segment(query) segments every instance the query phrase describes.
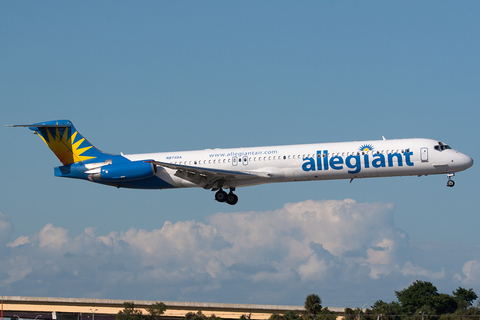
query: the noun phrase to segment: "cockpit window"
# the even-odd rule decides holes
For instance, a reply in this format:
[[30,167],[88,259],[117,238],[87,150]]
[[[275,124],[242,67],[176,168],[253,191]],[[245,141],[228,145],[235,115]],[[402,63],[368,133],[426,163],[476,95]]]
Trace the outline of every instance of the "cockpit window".
[[435,150],[442,151],[447,149],[451,149],[451,147],[450,146],[445,144],[441,142],[438,142],[438,145],[434,146]]

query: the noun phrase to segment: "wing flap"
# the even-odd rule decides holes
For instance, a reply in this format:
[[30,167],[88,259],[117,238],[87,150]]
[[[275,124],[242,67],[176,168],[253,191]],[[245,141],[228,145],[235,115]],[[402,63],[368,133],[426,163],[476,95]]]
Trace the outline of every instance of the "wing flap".
[[215,169],[209,168],[175,164],[158,161],[150,161],[153,163],[160,166],[174,170],[176,170],[175,175],[176,176],[196,184],[206,189],[217,187],[222,187],[224,182],[228,180],[246,180],[256,178],[270,178],[269,174],[265,172],[245,171],[239,171]]

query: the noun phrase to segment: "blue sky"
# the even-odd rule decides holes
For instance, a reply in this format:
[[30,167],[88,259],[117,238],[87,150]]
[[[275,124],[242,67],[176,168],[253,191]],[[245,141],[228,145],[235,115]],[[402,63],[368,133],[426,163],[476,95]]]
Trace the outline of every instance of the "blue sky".
[[[22,124],[68,118],[87,139],[102,151],[130,153],[344,141],[424,137],[441,140],[479,161],[478,128],[480,94],[479,63],[480,5],[476,2],[423,1],[385,2],[296,2],[278,1],[248,2],[147,1],[140,4],[125,1],[43,2],[0,2],[0,118],[3,124]],[[454,188],[446,188],[446,176],[392,178],[268,185],[238,189],[239,203],[233,207],[215,203],[212,192],[199,189],[149,191],[125,190],[53,177],[53,167],[61,164],[39,138],[26,129],[4,127],[0,129],[1,156],[0,183],[1,240],[0,289],[4,295],[27,295],[247,303],[300,304],[309,293],[319,293],[326,306],[357,307],[380,300],[393,301],[395,292],[417,279],[432,281],[443,292],[449,293],[461,285],[480,292],[478,165],[456,175]],[[275,214],[307,214],[310,200],[318,206],[318,230],[332,225],[321,220],[330,203],[338,204],[335,212],[347,226],[335,243],[348,243],[346,234],[354,234],[366,241],[358,248],[349,248],[363,259],[352,260],[325,239],[304,230],[302,241],[283,242],[283,235],[272,233],[273,248],[265,238],[254,246],[244,244],[249,231],[226,232],[243,217],[259,226],[281,228]],[[370,218],[356,230],[349,215],[342,216],[342,203]],[[145,250],[147,240],[160,242],[172,224],[175,237],[162,249]],[[83,257],[83,268],[85,279],[67,257]],[[178,249],[184,239],[192,247],[200,246],[202,254]],[[114,266],[143,252],[138,265]],[[305,255],[291,261],[287,253],[304,249]],[[374,222],[363,208],[380,211]],[[187,276],[166,271],[173,266],[179,270],[189,270]],[[220,237],[206,241],[204,228]],[[380,250],[387,256],[374,260],[371,251]],[[169,263],[148,256],[154,253],[168,257]],[[140,281],[148,272],[158,282]],[[152,283],[171,290],[151,289]],[[183,254],[168,255],[173,247]],[[98,263],[96,253],[106,260]]]

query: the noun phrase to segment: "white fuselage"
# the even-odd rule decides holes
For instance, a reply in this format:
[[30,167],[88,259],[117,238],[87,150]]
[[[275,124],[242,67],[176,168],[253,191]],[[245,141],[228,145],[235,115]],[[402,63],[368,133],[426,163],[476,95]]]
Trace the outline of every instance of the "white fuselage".
[[[435,140],[427,139],[402,139],[398,140],[385,140],[312,144],[277,146],[204,150],[124,155],[128,160],[135,161],[148,159],[164,163],[181,166],[250,173],[254,175],[241,179],[224,177],[222,187],[231,188],[276,182],[343,179],[352,179],[374,177],[405,176],[453,173],[467,169],[473,164],[473,160],[468,156],[453,149]],[[155,174],[160,178],[176,187],[196,187],[200,186],[180,175],[176,169],[163,167]]]

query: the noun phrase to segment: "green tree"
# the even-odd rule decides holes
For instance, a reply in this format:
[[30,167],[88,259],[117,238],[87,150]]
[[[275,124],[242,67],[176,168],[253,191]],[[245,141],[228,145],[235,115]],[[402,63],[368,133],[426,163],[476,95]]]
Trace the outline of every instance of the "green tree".
[[321,309],[319,313],[315,316],[315,320],[336,320],[337,316],[333,311],[331,311],[326,307],[322,309]]
[[[436,320],[438,317],[437,315],[438,313],[435,308],[431,305],[425,305],[415,311],[415,317],[412,317],[412,319],[427,320],[432,319]],[[418,315],[418,319],[417,317]]]
[[374,313],[371,309],[367,308],[363,314],[363,318],[362,316],[361,320],[376,320],[377,318]]
[[454,313],[457,309],[458,308],[458,304],[454,297],[451,296],[447,294],[442,293],[432,298],[432,305],[435,311],[435,314],[441,315],[444,314]]
[[155,320],[159,319],[161,315],[165,312],[167,308],[163,302],[158,302],[156,303],[155,303],[146,308],[147,312],[150,313],[146,316],[146,320]]
[[378,316],[381,315],[382,320],[392,320],[397,318],[401,313],[401,307],[399,303],[397,302],[392,302],[388,303],[381,300],[377,300],[371,308],[371,309],[374,315]]
[[437,288],[431,283],[417,280],[407,288],[400,291],[395,291],[395,293],[404,313],[413,315],[416,311],[425,306],[432,306],[433,302],[433,298],[438,296]]
[[200,310],[196,313],[192,312],[187,313],[184,318],[186,320],[221,320],[221,318],[220,317],[216,317],[213,313],[210,317],[205,316]]
[[318,313],[322,311],[322,308],[321,303],[322,303],[321,299],[318,295],[314,294],[309,294],[306,298],[304,306],[306,311],[307,317],[310,317],[314,319]]
[[124,302],[123,304],[124,308],[123,310],[118,312],[116,316],[116,320],[142,320],[142,313],[140,310],[136,310],[133,302]]
[[287,311],[283,316],[284,319],[287,320],[296,320],[300,319],[300,317],[296,312],[289,310],[291,311]]
[[148,313],[147,315],[143,315],[142,311],[135,309],[135,306],[133,302],[123,302],[124,309],[118,312],[116,316],[116,320],[158,320],[163,313],[164,313],[167,308],[163,302],[159,302],[155,303],[148,307],[146,309]]
[[359,320],[359,318],[363,319],[364,317],[364,313],[362,309],[358,308],[353,309],[349,308],[345,308],[344,313],[344,320]]
[[185,315],[184,319],[187,320],[204,320],[208,318],[200,311],[196,312],[198,313],[192,312],[190,312]]
[[349,308],[345,308],[344,311],[344,320],[357,320],[357,315],[353,309]]
[[465,311],[472,306],[473,302],[478,298],[477,294],[471,288],[467,290],[467,289],[459,287],[458,288],[458,289],[452,293],[458,305],[458,311]]

